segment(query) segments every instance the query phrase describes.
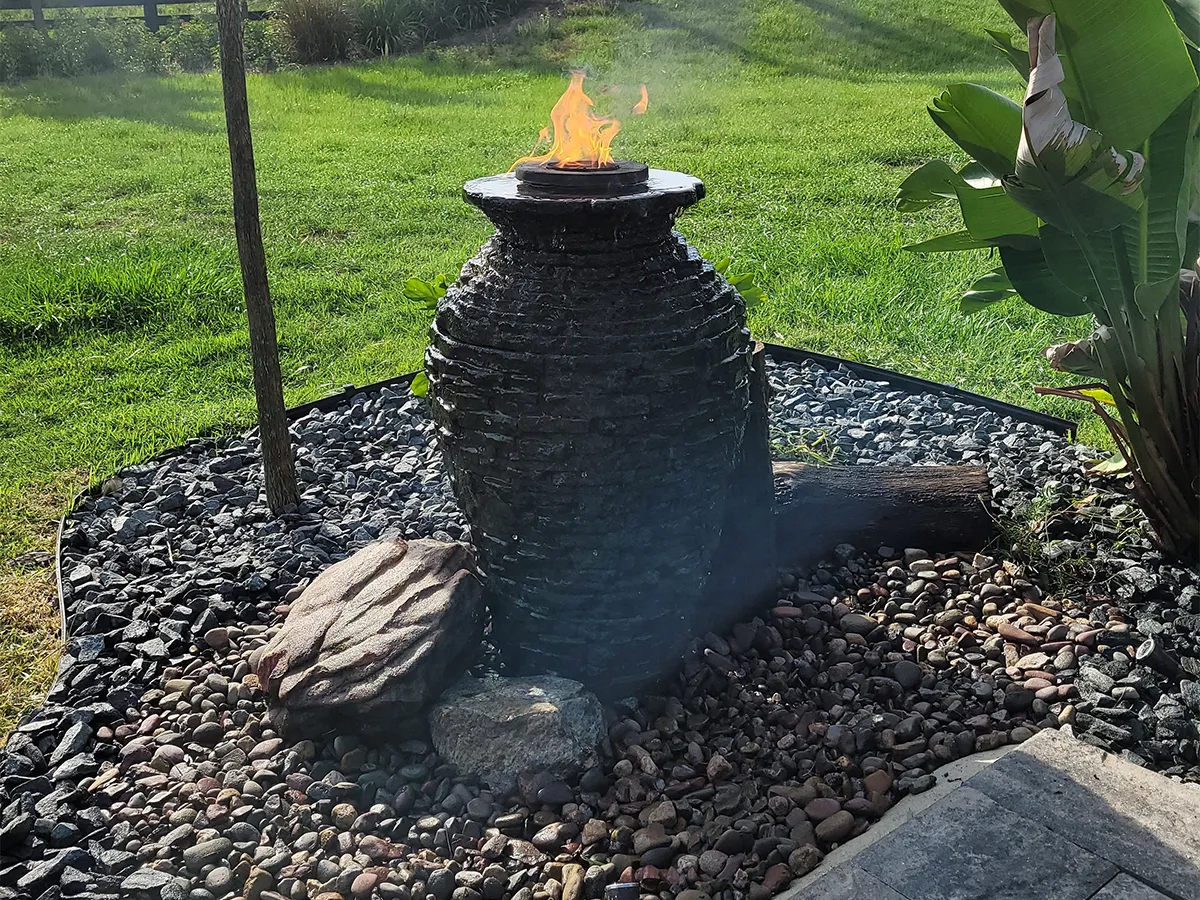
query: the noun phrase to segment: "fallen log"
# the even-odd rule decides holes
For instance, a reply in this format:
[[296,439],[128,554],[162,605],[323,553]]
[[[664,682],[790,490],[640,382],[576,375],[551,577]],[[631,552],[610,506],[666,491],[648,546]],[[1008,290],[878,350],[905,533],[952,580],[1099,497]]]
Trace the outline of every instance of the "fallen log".
[[817,466],[793,462],[774,462],[776,554],[780,568],[808,566],[830,556],[834,547],[845,542],[863,550],[874,551],[880,545],[924,548],[931,551],[981,548],[994,536],[995,527],[986,505],[991,495],[987,471],[983,466],[907,466],[901,467]]

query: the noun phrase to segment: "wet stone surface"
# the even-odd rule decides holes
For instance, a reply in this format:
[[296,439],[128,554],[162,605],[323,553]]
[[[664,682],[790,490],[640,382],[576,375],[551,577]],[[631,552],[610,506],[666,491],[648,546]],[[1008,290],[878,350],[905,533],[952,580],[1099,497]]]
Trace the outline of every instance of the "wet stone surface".
[[[929,789],[940,764],[972,752],[1026,739],[1041,728],[1071,728],[1081,739],[1178,779],[1197,780],[1200,656],[1194,624],[1200,608],[1196,576],[1163,565],[1145,541],[1142,521],[1117,487],[1084,480],[1081,452],[1056,436],[935,397],[913,397],[837,373],[788,365],[772,367],[774,436],[782,451],[825,431],[847,464],[886,464],[903,450],[914,464],[976,459],[990,465],[997,505],[1017,522],[1035,498],[1045,524],[1032,541],[980,550],[837,547],[823,567],[782,576],[777,605],[757,619],[693,641],[678,677],[659,693],[607,707],[599,765],[571,776],[528,773],[506,794],[492,791],[437,758],[421,720],[396,722],[389,742],[370,745],[345,732],[289,741],[272,732],[248,659],[274,635],[297,592],[323,568],[382,535],[470,540],[449,492],[422,403],[389,388],[294,423],[305,500],[299,510],[278,522],[267,516],[253,438],[198,444],[165,461],[127,471],[106,496],[88,499],[68,524],[62,552],[72,639],[48,703],[23,721],[0,756],[0,898],[171,898],[532,900],[596,898],[607,882],[636,878],[647,895],[688,900],[765,898],[820,863],[822,853],[864,831],[902,794]],[[1185,678],[1137,665],[1132,649],[1151,633],[1169,647]],[[967,433],[982,446],[954,446]],[[1050,580],[1069,563],[1071,580]]]

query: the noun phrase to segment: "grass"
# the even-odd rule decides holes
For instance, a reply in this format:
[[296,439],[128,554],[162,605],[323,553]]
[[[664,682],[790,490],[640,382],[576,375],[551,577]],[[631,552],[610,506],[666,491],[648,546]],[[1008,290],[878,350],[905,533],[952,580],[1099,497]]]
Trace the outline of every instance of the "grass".
[[[423,317],[399,293],[405,277],[455,273],[491,231],[485,219],[458,198],[465,179],[505,169],[529,148],[561,89],[567,65],[587,66],[596,85],[623,85],[622,93],[595,97],[604,111],[630,108],[640,82],[650,85],[650,114],[628,121],[616,144],[621,154],[693,173],[707,181],[709,196],[679,221],[681,230],[710,259],[732,254],[768,291],[770,299],[750,323],[760,337],[884,365],[1058,413],[1079,411],[1030,391],[1051,378],[1038,354],[1048,344],[1084,333],[1084,323],[1046,317],[1018,303],[972,318],[961,317],[954,301],[963,287],[989,266],[983,254],[923,257],[902,252],[901,245],[934,234],[950,220],[896,213],[891,199],[900,180],[921,161],[953,151],[925,114],[924,103],[947,82],[967,78],[1013,93],[1017,80],[988,49],[983,29],[1010,27],[993,0],[754,0],[661,0],[610,7],[573,1],[564,14],[535,16],[488,41],[368,64],[251,76],[249,85],[266,249],[278,316],[286,398],[292,404],[415,368],[424,342]],[[216,76],[113,76],[29,82],[0,90],[0,412],[0,561],[52,543],[52,520],[79,484],[201,433],[236,431],[253,423],[253,397],[230,211],[230,189],[219,82]],[[52,628],[44,591],[15,578],[2,585],[4,620],[5,671],[32,673],[26,681],[0,688],[0,735],[47,681],[30,663],[52,644],[20,645],[13,632]]]

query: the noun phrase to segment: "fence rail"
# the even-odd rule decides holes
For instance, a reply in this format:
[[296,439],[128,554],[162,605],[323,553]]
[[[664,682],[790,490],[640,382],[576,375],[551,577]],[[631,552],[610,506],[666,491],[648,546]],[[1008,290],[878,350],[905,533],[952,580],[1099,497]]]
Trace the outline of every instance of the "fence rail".
[[[160,14],[158,0],[0,0],[0,11],[30,11],[30,20],[10,20],[0,21],[0,26],[31,23],[40,28],[46,28],[44,10],[119,7],[138,7],[143,9],[142,17],[148,30],[155,31],[164,23],[191,19],[191,14]],[[165,0],[161,5],[178,6],[211,5],[213,0]],[[262,19],[270,14],[264,10],[249,10],[245,12],[249,19]]]

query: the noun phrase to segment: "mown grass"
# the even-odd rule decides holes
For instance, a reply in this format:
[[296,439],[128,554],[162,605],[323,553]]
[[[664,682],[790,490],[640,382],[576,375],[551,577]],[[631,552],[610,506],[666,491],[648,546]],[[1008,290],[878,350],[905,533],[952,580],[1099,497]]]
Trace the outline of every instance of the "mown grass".
[[[287,401],[296,403],[415,368],[424,342],[422,312],[404,301],[399,286],[410,275],[454,274],[491,231],[482,216],[459,200],[466,179],[504,169],[531,146],[572,65],[590,69],[602,110],[630,108],[639,82],[650,85],[650,113],[628,121],[616,144],[622,154],[704,177],[709,197],[680,220],[680,229],[710,259],[733,254],[741,267],[755,271],[771,297],[751,322],[759,337],[876,363],[1060,413],[1077,410],[1032,396],[1031,385],[1051,379],[1037,353],[1048,344],[1083,332],[1086,323],[1048,318],[1018,303],[978,317],[962,317],[953,302],[966,283],[990,266],[981,254],[919,258],[900,248],[951,224],[949,217],[901,215],[892,206],[895,187],[914,166],[953,149],[929,121],[923,104],[948,81],[968,78],[1014,93],[1016,80],[981,38],[985,27],[1010,27],[992,0],[751,0],[735,3],[656,1],[611,7],[573,2],[564,14],[535,17],[487,41],[384,62],[252,76],[249,83],[265,240],[277,311]],[[229,173],[218,78],[118,76],[33,81],[0,92],[0,559],[50,544],[49,516],[29,516],[28,509],[61,508],[77,483],[198,434],[242,429],[253,422],[253,398],[230,212]],[[0,711],[0,732],[32,694],[28,685]],[[601,85],[624,86],[620,93],[599,95]]]

